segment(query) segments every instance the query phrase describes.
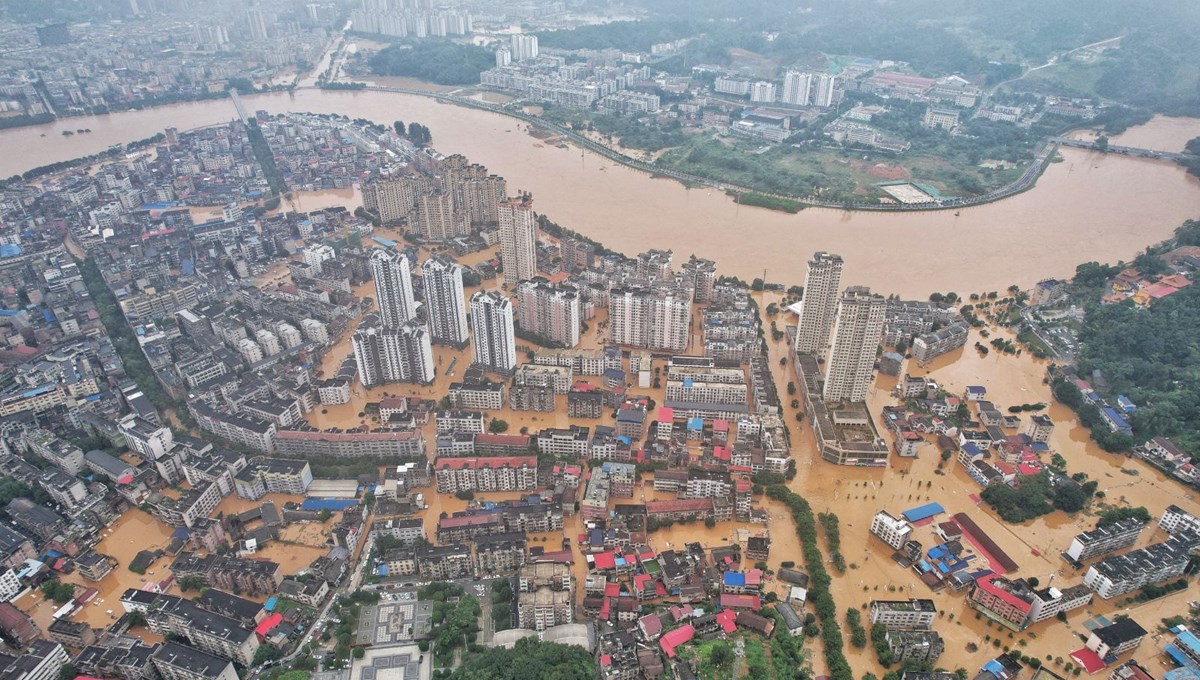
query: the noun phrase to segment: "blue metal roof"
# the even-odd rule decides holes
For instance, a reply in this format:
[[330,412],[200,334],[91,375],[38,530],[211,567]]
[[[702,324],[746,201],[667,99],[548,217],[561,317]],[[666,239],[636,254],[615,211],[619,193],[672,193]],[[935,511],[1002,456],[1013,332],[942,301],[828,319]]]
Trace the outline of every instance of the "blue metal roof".
[[913,522],[919,521],[945,512],[943,506],[936,502],[932,502],[904,511],[902,514],[908,521]]

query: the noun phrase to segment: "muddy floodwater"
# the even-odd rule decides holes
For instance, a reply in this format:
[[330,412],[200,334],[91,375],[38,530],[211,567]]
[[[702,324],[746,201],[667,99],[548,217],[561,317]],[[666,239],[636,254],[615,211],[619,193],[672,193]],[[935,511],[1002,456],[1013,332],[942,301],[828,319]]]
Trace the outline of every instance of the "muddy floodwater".
[[[921,296],[935,290],[1001,290],[1012,284],[1029,285],[1046,276],[1068,276],[1079,262],[1129,260],[1144,246],[1167,237],[1182,220],[1198,216],[1200,182],[1176,164],[1064,149],[1061,162],[1049,166],[1033,190],[996,203],[962,210],[892,214],[808,208],[797,215],[735,205],[721,193],[653,178],[574,147],[547,145],[529,135],[521,122],[489,112],[468,109],[409,94],[306,90],[242,97],[249,111],[339,113],[389,124],[397,119],[428,124],[440,152],[464,154],[508,178],[510,193],[532,190],[540,213],[630,255],[655,246],[717,259],[722,273],[793,283],[803,280],[803,262],[816,249],[837,252],[846,259],[845,281],[892,293]],[[185,129],[227,121],[236,115],[229,100],[212,100],[0,131],[0,143],[8,152],[0,160],[0,176],[102,150],[113,144],[149,137],[169,126]],[[1200,121],[1159,117],[1113,141],[1178,151]],[[90,127],[92,134],[63,138],[61,130]]]
[[[915,460],[892,457],[890,467],[884,470],[837,467],[818,460],[811,428],[793,429],[792,447],[801,473],[789,485],[809,501],[814,512],[834,512],[840,519],[842,553],[848,565],[846,573],[838,576],[831,563],[826,568],[835,576],[831,590],[839,611],[868,604],[872,599],[933,598],[939,609],[937,628],[946,639],[946,652],[937,664],[951,669],[960,666],[972,671],[1008,646],[1030,653],[1065,657],[1080,646],[1081,623],[1094,615],[1128,613],[1150,630],[1164,617],[1187,611],[1188,590],[1159,600],[1126,608],[1117,606],[1118,600],[1095,600],[1088,606],[1070,613],[1068,625],[1048,620],[1012,636],[994,624],[990,627],[964,604],[964,594],[947,589],[934,595],[910,570],[903,569],[890,559],[891,550],[868,532],[872,516],[881,508],[895,514],[933,500],[942,504],[948,513],[934,519],[945,522],[953,513],[966,512],[1020,567],[1012,576],[1037,577],[1043,585],[1063,587],[1080,583],[1085,570],[1074,570],[1059,556],[1075,534],[1095,527],[1094,511],[1103,503],[1125,507],[1145,506],[1156,519],[1172,503],[1199,514],[1200,504],[1192,492],[1140,461],[1100,450],[1068,408],[1053,402],[1045,377],[1045,361],[993,352],[984,357],[970,347],[980,338],[974,329],[965,349],[941,357],[927,367],[905,366],[913,374],[928,375],[952,393],[961,394],[967,385],[984,385],[988,399],[1004,412],[1011,405],[1043,402],[1056,427],[1048,444],[1066,459],[1070,473],[1085,472],[1107,497],[1072,518],[1058,511],[1016,526],[1004,522],[977,500],[981,489],[954,460],[943,464],[934,442],[926,443]],[[898,402],[890,395],[897,379],[879,375],[867,399],[876,419],[882,406]],[[882,672],[871,650],[858,650],[847,643],[846,652],[857,674]],[[794,376],[777,362],[786,354],[785,343],[767,341],[780,391]],[[1159,647],[1147,641],[1132,655],[1149,669],[1160,669]],[[1166,533],[1149,526],[1138,540],[1137,548],[1166,539]],[[927,547],[940,543],[930,526],[918,527],[914,537]],[[796,320],[783,313],[777,319],[781,327]],[[785,403],[788,422],[794,423],[795,410]],[[760,297],[762,308],[779,297]],[[967,652],[969,642],[979,646],[978,652]],[[992,328],[992,338],[1005,333]],[[819,670],[823,661],[816,659],[813,667]],[[999,648],[989,640],[1000,638]]]

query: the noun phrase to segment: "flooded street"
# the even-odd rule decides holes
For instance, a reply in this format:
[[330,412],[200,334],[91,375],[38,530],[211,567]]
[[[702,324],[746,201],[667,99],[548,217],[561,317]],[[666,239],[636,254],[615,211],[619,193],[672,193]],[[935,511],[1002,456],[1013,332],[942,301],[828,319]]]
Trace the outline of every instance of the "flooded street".
[[[1165,616],[1182,613],[1190,596],[1181,593],[1125,610],[1113,600],[1095,599],[1090,605],[1070,613],[1068,626],[1047,620],[1015,636],[979,618],[963,601],[966,595],[947,589],[934,595],[914,574],[891,561],[891,549],[869,533],[870,520],[880,508],[895,514],[929,501],[941,502],[947,512],[933,521],[947,521],[954,513],[965,512],[1020,565],[1014,576],[1037,576],[1042,584],[1063,587],[1080,583],[1085,570],[1076,571],[1058,556],[1075,534],[1095,527],[1094,509],[1102,502],[1122,506],[1145,506],[1156,519],[1172,503],[1198,514],[1200,505],[1190,492],[1141,461],[1100,451],[1068,408],[1052,402],[1049,386],[1043,382],[1046,364],[1025,354],[1019,357],[994,351],[984,357],[970,347],[979,337],[974,329],[965,349],[943,356],[925,368],[907,367],[913,374],[928,375],[952,393],[961,394],[967,385],[985,385],[988,399],[1003,411],[1010,405],[1044,402],[1056,427],[1048,443],[1067,460],[1070,473],[1085,472],[1108,497],[1072,517],[1058,511],[1018,525],[1009,525],[973,498],[982,490],[955,460],[942,464],[935,443],[926,443],[915,460],[892,457],[889,469],[835,467],[818,459],[812,432],[806,424],[798,433],[791,407],[785,403],[786,421],[792,426],[792,450],[800,472],[789,485],[809,501],[815,513],[834,512],[840,519],[842,552],[849,568],[839,577],[831,564],[825,565],[834,578],[831,590],[839,612],[866,605],[873,599],[932,598],[940,611],[936,627],[946,640],[946,652],[936,665],[952,669],[961,666],[972,672],[1007,646],[1020,647],[1018,640],[1026,639],[1027,653],[1065,657],[1083,644],[1076,636],[1083,621],[1097,614],[1129,613],[1150,630]],[[858,650],[851,646],[846,630],[846,652],[857,675],[868,671],[883,676],[872,649]],[[889,394],[897,379],[880,375],[867,400],[877,420],[882,406],[896,402]],[[788,352],[785,343],[767,341],[781,394],[794,377],[777,363]],[[1160,668],[1157,645],[1145,642],[1133,656],[1150,669]],[[915,538],[928,548],[940,542],[929,525],[916,528]],[[1136,547],[1165,540],[1166,534],[1148,526]],[[780,328],[796,321],[785,312],[776,317]],[[984,636],[1002,639],[999,649],[984,641]],[[761,308],[779,296],[760,297]],[[969,642],[980,646],[976,653],[967,652]],[[992,328],[992,338],[1006,333]]]
[[[1175,164],[1063,149],[1063,162],[1051,164],[1034,189],[997,203],[963,210],[888,214],[810,208],[794,215],[736,205],[722,194],[704,189],[689,190],[675,181],[657,180],[578,149],[547,146],[525,133],[523,123],[491,113],[458,107],[415,96],[373,92],[302,90],[242,97],[249,111],[341,113],[389,124],[397,118],[429,125],[439,152],[462,153],[508,178],[509,192],[533,191],[539,210],[559,223],[598,239],[615,250],[632,254],[655,246],[717,259],[721,272],[749,279],[766,273],[768,279],[793,283],[803,279],[803,259],[816,250],[836,251],[846,259],[845,281],[907,296],[924,296],[933,290],[1002,289],[1014,283],[1027,286],[1046,276],[1068,276],[1079,262],[1127,260],[1147,245],[1167,237],[1184,219],[1195,217],[1200,198],[1200,182]],[[228,100],[213,100],[0,131],[0,144],[12,151],[0,160],[0,177],[27,170],[32,157],[42,164],[99,151],[114,143],[148,137],[171,125],[183,129],[231,120],[235,110]],[[1120,142],[1178,148],[1200,121],[1160,118],[1121,135]],[[83,138],[62,138],[61,130],[82,127],[94,130]],[[946,257],[968,246],[977,257]]]
[[[125,612],[119,601],[122,593],[129,588],[141,589],[149,583],[161,581],[170,577],[170,557],[162,557],[142,575],[129,570],[128,565],[141,550],[165,549],[169,542],[172,529],[141,510],[134,507],[103,532],[104,536],[94,550],[117,560],[117,566],[99,582],[90,581],[75,573],[62,577],[63,581],[76,585],[76,594],[81,595],[85,589],[93,588],[99,591],[94,599],[69,618],[86,622],[94,628],[105,628]],[[16,606],[30,614],[44,631],[52,620],[51,615],[61,606],[44,600],[40,592],[34,592],[13,602]]]

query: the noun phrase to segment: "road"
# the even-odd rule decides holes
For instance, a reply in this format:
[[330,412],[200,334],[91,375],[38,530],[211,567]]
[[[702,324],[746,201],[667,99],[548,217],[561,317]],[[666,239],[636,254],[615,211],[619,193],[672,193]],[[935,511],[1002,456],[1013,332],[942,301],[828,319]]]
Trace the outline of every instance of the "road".
[[[355,592],[360,586],[363,572],[370,556],[374,538],[368,534],[368,538],[364,544],[352,570],[351,576],[344,584],[333,591],[325,605],[301,638],[291,653],[275,661],[251,668],[246,675],[246,680],[258,680],[261,674],[276,666],[286,666],[302,654],[304,648],[309,642],[319,627],[318,622],[325,621],[340,596]],[[362,530],[365,533],[366,522]]]

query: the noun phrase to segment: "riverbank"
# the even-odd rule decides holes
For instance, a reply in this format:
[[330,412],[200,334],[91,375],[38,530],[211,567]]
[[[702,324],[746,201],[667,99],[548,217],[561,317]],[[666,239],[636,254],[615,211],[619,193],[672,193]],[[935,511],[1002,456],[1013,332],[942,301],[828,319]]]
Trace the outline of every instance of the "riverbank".
[[[887,213],[808,208],[794,215],[734,203],[721,192],[655,180],[591,152],[545,145],[525,133],[526,124],[481,110],[441,104],[429,98],[367,91],[345,92],[310,90],[243,97],[248,111],[340,113],[388,124],[397,119],[421,121],[432,129],[434,146],[444,153],[460,153],[506,176],[510,192],[532,191],[538,210],[563,226],[601,241],[617,252],[636,253],[651,248],[673,249],[682,258],[691,253],[719,260],[722,273],[750,280],[767,273],[767,280],[795,283],[803,278],[803,260],[814,250],[837,252],[846,259],[845,281],[904,296],[925,297],[933,290],[1002,290],[1015,283],[1027,287],[1046,277],[1069,277],[1080,262],[1128,260],[1148,244],[1163,240],[1185,219],[1195,218],[1200,201],[1200,182],[1177,165],[1071,149],[1060,150],[1063,162],[1050,164],[1032,189],[1009,199],[958,211]],[[83,123],[93,134],[66,139],[57,134],[61,123],[0,132],[0,144],[11,152],[0,158],[0,176],[8,176],[48,162],[70,159],[174,127],[184,129],[230,121],[237,115],[229,99],[94,117]],[[1164,119],[1158,119],[1126,133],[1143,135],[1140,146],[1151,146]],[[1180,138],[1175,126],[1165,125],[1162,134],[1167,141]],[[965,249],[971,257],[945,257]],[[299,208],[313,209],[305,199]]]

